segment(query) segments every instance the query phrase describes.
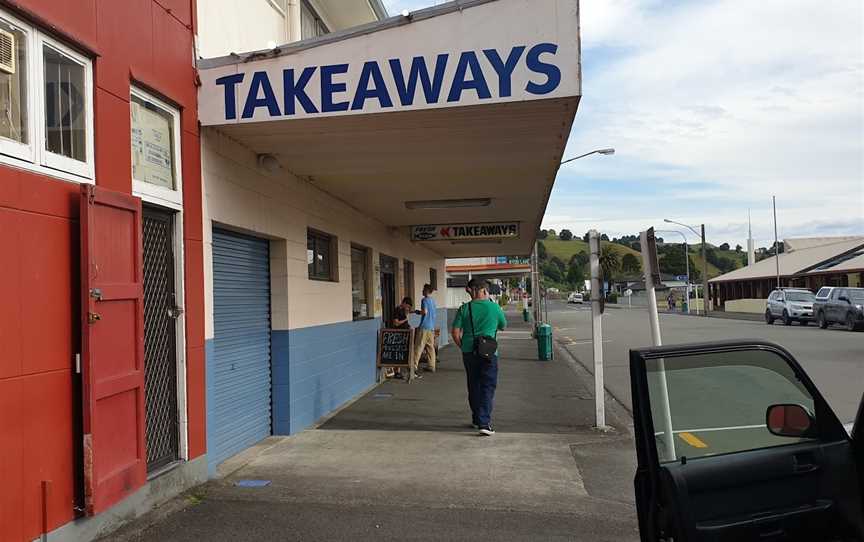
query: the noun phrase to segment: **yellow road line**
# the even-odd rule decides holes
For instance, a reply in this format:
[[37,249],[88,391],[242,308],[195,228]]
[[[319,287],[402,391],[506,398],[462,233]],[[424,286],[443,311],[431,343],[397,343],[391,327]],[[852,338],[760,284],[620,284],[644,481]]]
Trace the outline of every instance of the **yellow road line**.
[[692,447],[697,448],[706,448],[709,446],[700,439],[691,433],[687,432],[683,432],[678,434],[679,437]]

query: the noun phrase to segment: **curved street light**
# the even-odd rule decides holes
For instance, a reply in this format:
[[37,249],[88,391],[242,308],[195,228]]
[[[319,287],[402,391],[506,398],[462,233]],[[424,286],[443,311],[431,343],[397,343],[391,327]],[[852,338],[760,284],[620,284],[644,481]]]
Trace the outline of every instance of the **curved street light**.
[[[702,245],[703,273],[702,279],[703,285],[703,298],[704,308],[703,315],[706,316],[709,309],[709,298],[707,264],[705,232],[705,228],[704,224],[701,224],[701,241]],[[678,225],[687,228],[692,231],[695,235],[700,236],[700,233],[692,226],[679,222],[668,219],[664,219],[664,222]]]
[[567,163],[593,154],[612,155],[616,152],[614,148],[605,148],[603,149],[598,149],[575,157],[567,159],[563,161],[559,165],[559,167]]
[[684,248],[685,264],[686,286],[686,294],[687,312],[689,315],[691,307],[690,298],[689,261],[689,252],[686,237],[683,232],[676,230],[656,230],[657,233],[675,233],[682,236],[683,244]]

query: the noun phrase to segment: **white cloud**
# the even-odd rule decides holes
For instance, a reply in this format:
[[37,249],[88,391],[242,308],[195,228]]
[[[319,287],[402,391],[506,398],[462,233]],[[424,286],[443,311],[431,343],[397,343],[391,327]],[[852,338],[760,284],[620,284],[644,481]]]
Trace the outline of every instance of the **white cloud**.
[[[784,206],[780,221],[792,232],[841,217],[848,220],[836,233],[864,233],[864,21],[864,8],[859,0],[812,2],[801,0],[720,0],[708,2],[662,3],[655,0],[582,0],[584,95],[569,144],[570,155],[597,147],[615,146],[617,156],[582,160],[562,174],[548,211],[559,227],[588,213],[606,227],[629,233],[628,229],[666,214],[688,215],[711,225],[715,231],[727,231],[726,224],[742,221],[748,206],[770,206],[770,195],[776,194]],[[579,190],[579,178],[640,180],[648,177],[676,181],[706,181],[717,185],[704,195],[704,205],[689,209],[681,205],[681,194],[660,182],[653,193],[611,194],[584,213],[578,202],[565,206],[566,195]],[[628,218],[620,217],[623,208],[635,214]]]

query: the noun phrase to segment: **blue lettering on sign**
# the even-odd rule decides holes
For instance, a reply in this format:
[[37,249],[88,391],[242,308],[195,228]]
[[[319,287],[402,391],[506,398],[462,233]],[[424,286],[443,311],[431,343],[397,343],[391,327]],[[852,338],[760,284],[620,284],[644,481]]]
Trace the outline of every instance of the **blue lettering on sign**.
[[438,103],[444,75],[449,55],[445,54],[439,54],[436,59],[434,74],[431,81],[424,57],[413,57],[409,73],[406,85],[400,59],[390,59],[389,62],[394,80],[402,105],[407,106],[413,105],[418,78],[422,85],[425,99],[427,104]]
[[[270,116],[279,116],[280,113],[276,98],[266,72],[260,71],[254,73],[252,79],[242,115],[242,118],[252,118],[257,107],[267,107]],[[263,97],[258,97],[259,91],[263,91]]]
[[498,75],[499,79],[499,97],[507,97],[511,96],[511,80],[512,74],[521,56],[525,49],[525,45],[512,48],[506,62],[502,62],[501,58],[497,51],[493,49],[487,49],[483,51],[490,63],[493,67]]
[[287,69],[283,71],[284,100],[284,111],[285,115],[291,115],[295,114],[295,100],[300,103],[306,113],[318,113],[317,109],[305,91],[305,88],[317,67],[305,67],[295,84],[293,69]]
[[[294,116],[299,108],[307,114],[353,111],[362,111],[370,100],[377,100],[379,108],[393,108],[395,95],[402,106],[413,106],[418,97],[418,83],[422,90],[419,95],[422,105],[438,104],[445,89],[445,77],[449,54],[437,54],[433,67],[428,66],[426,57],[414,56],[406,70],[400,59],[394,58],[387,61],[392,81],[386,78],[378,61],[364,62],[357,79],[357,87],[349,90],[345,80],[339,80],[338,76],[348,74],[350,65],[346,63],[304,67],[299,73],[292,68],[282,70],[282,98],[281,109],[267,72],[259,71],[252,73],[241,116],[244,120],[254,117],[260,108],[266,109],[268,117]],[[524,92],[539,96],[551,93],[560,86],[562,78],[561,69],[553,62],[559,47],[553,43],[540,43],[532,46],[520,45],[512,47],[505,55],[497,49],[484,49],[481,55],[474,51],[464,51],[459,55],[446,96],[447,103],[460,102],[465,91],[473,91],[479,100],[492,99],[488,79],[497,80],[497,97],[505,98],[513,96],[513,76],[521,61],[530,74]],[[237,119],[237,88],[244,81],[245,73],[235,73],[215,79],[215,84],[223,89],[225,120]],[[307,88],[317,69],[320,81],[320,103],[316,104],[307,92]],[[388,88],[388,80],[396,87]]]
[[333,76],[339,74],[348,73],[349,64],[337,64],[335,65],[328,65],[320,67],[321,89],[321,112],[332,112],[347,111],[349,107],[349,101],[347,101],[333,103],[333,94],[341,92],[345,92],[347,88],[346,82],[333,82]]
[[[447,101],[453,102],[460,101],[463,90],[474,89],[480,99],[487,99],[491,97],[488,87],[477,57],[473,51],[462,52],[458,63],[449,95]],[[472,79],[466,79],[468,68],[470,68]]]
[[[365,63],[361,72],[357,90],[355,94],[351,108],[353,110],[362,110],[367,98],[377,98],[381,107],[386,108],[392,107],[393,103],[388,92],[380,69],[377,62],[371,61]],[[374,84],[374,88],[369,90],[369,86],[370,78]]]
[[226,120],[236,119],[236,86],[243,81],[245,73],[238,73],[216,79],[215,84],[224,86],[224,107]]
[[545,74],[548,80],[542,85],[529,81],[525,90],[532,94],[541,95],[547,94],[553,91],[559,86],[561,78],[561,73],[559,68],[554,65],[540,61],[540,55],[544,53],[549,53],[554,55],[557,51],[557,45],[549,43],[541,43],[531,48],[526,57],[526,64],[528,69],[536,73]]

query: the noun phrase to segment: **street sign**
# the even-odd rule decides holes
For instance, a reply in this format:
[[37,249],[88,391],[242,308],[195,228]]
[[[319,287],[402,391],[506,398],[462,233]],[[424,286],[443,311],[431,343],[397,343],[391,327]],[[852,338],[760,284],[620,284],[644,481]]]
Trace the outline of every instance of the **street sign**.
[[675,281],[686,282],[688,281],[688,276],[686,275],[676,275],[674,278]]
[[645,232],[645,234],[647,245],[644,254],[647,261],[645,262],[646,266],[645,271],[651,274],[651,279],[654,284],[660,284],[661,280],[659,268],[659,263],[657,255],[655,232],[653,226]]
[[516,239],[520,236],[520,222],[495,222],[493,223],[473,223],[426,225],[415,225],[411,227],[411,241],[442,241]]

